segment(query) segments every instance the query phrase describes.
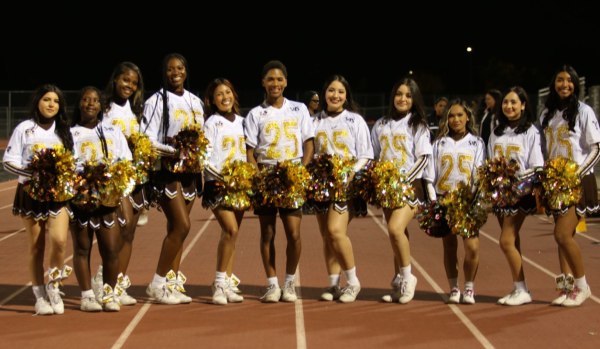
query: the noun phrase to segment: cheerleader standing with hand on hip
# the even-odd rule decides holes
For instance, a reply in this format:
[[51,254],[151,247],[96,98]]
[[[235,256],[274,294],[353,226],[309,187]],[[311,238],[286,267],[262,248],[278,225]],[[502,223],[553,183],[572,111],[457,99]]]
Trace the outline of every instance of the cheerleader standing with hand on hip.
[[[43,85],[34,92],[29,109],[29,119],[20,123],[13,132],[3,158],[4,169],[19,176],[12,213],[21,217],[24,224],[29,246],[28,263],[33,292],[36,299],[35,312],[41,315],[64,314],[64,306],[58,286],[61,280],[70,274],[71,268],[64,264],[68,227],[68,215],[64,208],[67,202],[43,202],[34,199],[23,190],[23,185],[33,173],[26,170],[32,156],[37,150],[62,146],[65,150],[73,151],[73,140],[67,123],[66,102],[62,92],[55,85]],[[45,235],[47,226],[50,240],[48,283],[44,285],[44,265]]]
[[[335,75],[326,81],[319,99],[325,101],[317,111],[314,118],[315,128],[315,147],[317,155],[325,154],[338,155],[342,158],[352,158],[358,159],[348,177],[346,187],[347,191],[356,171],[358,171],[373,158],[373,150],[368,127],[362,116],[358,114],[359,110],[355,102],[348,82],[343,76]],[[342,302],[349,303],[354,301],[361,288],[360,283],[357,277],[352,244],[347,235],[347,227],[354,215],[353,200],[344,201],[315,202],[316,215],[323,241],[323,247],[326,265],[330,281],[330,286],[321,296],[321,300],[330,301],[338,299]],[[340,271],[343,271],[347,281],[347,287],[340,289]]]
[[[266,91],[267,99],[260,105],[252,109],[246,117],[246,126],[245,130],[247,150],[247,160],[261,170],[265,166],[273,166],[286,160],[299,161],[304,165],[308,165],[312,158],[314,151],[313,141],[314,135],[314,127],[306,106],[302,103],[288,100],[283,96],[283,92],[287,85],[287,70],[283,63],[276,61],[270,61],[263,67],[262,76],[262,84]],[[278,302],[280,298],[284,301],[293,302],[297,300],[294,284],[295,275],[301,252],[300,227],[302,216],[301,208],[295,209],[288,209],[281,207],[260,207],[255,210],[255,214],[259,216],[261,231],[261,254],[269,285],[265,294],[260,300],[269,303]],[[286,257],[286,274],[283,286],[280,288],[276,274],[275,261],[275,249],[274,242],[277,211],[279,212],[284,228],[287,240]]]
[[[558,298],[553,301],[551,305],[559,305],[571,307],[580,305],[591,296],[591,290],[586,280],[580,248],[575,240],[576,227],[581,217],[588,213],[593,213],[598,211],[597,187],[593,169],[600,159],[600,131],[597,118],[592,108],[578,100],[580,89],[579,78],[576,72],[571,66],[566,65],[561,67],[553,77],[549,87],[550,92],[545,104],[546,108],[539,117],[546,140],[546,152],[548,160],[562,157],[575,161],[578,166],[577,172],[581,179],[583,188],[581,198],[578,203],[559,210],[548,210],[554,217],[555,223],[554,236],[558,245],[559,259],[562,274],[556,279],[561,291]],[[572,288],[568,287],[570,278],[574,278]]]
[[[141,72],[135,64],[128,62],[122,62],[114,70],[102,96],[104,109],[102,121],[122,131],[126,137],[139,132],[139,121],[142,116],[144,100],[143,94],[144,86]],[[129,295],[126,290],[132,284],[126,273],[132,252],[132,245],[138,220],[141,213],[149,204],[145,197],[142,185],[137,185],[131,195],[122,202],[123,213],[127,220],[127,224],[121,229],[123,244],[119,257],[120,263],[119,271],[123,275],[119,275],[119,284],[124,291],[119,297],[121,305],[135,305],[138,301]],[[98,272],[92,279],[93,290],[97,290],[102,287],[102,276],[103,266],[100,265]]]
[[[433,185],[428,183],[428,192],[432,199],[445,193],[457,189],[458,184],[462,182],[472,187],[475,182],[478,167],[482,165],[485,159],[485,145],[482,139],[476,135],[474,124],[474,115],[465,101],[457,99],[450,102],[441,117],[437,136],[433,144],[433,156],[425,171],[424,176],[428,182],[433,180]],[[465,276],[464,291],[462,296],[462,304],[475,304],[474,282],[479,262],[479,243],[478,232],[470,232],[470,237],[462,236],[465,252],[463,268]],[[461,295],[458,282],[458,260],[457,256],[458,238],[456,234],[450,234],[443,237],[444,265],[451,292],[447,303],[456,304],[461,301]]]
[[211,115],[204,125],[205,136],[213,146],[213,152],[210,157],[204,175],[205,184],[202,205],[206,208],[210,207],[221,228],[221,237],[218,247],[216,273],[215,279],[212,285],[212,303],[220,305],[224,305],[228,303],[242,302],[243,298],[232,287],[232,275],[235,250],[235,244],[245,210],[235,210],[224,207],[217,198],[218,192],[216,183],[223,180],[220,173],[224,165],[229,164],[237,160],[246,161],[246,147],[244,131],[244,118],[240,115],[238,97],[233,86],[227,79],[217,78],[210,83],[206,91],[205,104],[207,115]]
[[[544,161],[541,147],[539,130],[533,125],[534,118],[527,94],[521,87],[516,86],[511,88],[503,94],[501,110],[498,114],[498,125],[494,130],[489,140],[487,153],[489,158],[498,158],[503,156],[508,160],[512,159],[516,160],[520,168],[517,176],[523,181],[535,175],[535,171],[543,166]],[[516,205],[507,207],[494,207],[493,209],[501,228],[500,246],[508,262],[513,279],[514,289],[511,293],[499,299],[497,303],[501,305],[519,305],[532,302],[532,297],[527,287],[523,269],[519,235],[520,229],[527,215],[535,214],[537,207],[535,196],[531,195],[524,195]]]
[[413,299],[417,282],[417,278],[411,273],[410,250],[407,226],[410,221],[415,215],[417,206],[425,204],[424,187],[422,183],[422,172],[426,166],[432,154],[432,147],[430,143],[430,136],[423,105],[422,95],[415,81],[409,78],[404,78],[397,82],[392,89],[388,114],[376,122],[371,133],[375,158],[381,161],[394,161],[399,162],[406,174],[407,179],[413,186],[415,193],[415,201],[409,201],[405,207],[393,209],[384,209],[384,216],[387,222],[390,241],[395,257],[395,267],[396,275],[392,281],[392,291],[390,295],[384,296],[382,300],[386,302],[398,302],[404,305]]
[[[106,206],[104,201],[97,209],[78,206],[74,199],[69,204],[69,214],[71,218],[70,228],[74,245],[73,263],[78,282],[82,292],[81,311],[98,311],[103,310],[113,312],[120,310],[120,305],[119,297],[122,292],[118,282],[119,268],[119,253],[121,249],[121,229],[127,222],[120,203],[129,199],[125,197],[120,199],[115,205]],[[132,157],[125,138],[119,129],[102,122],[100,91],[93,87],[87,87],[81,90],[73,117],[71,132],[73,136],[75,150],[74,155],[78,170],[84,169],[84,163],[97,161],[109,165],[120,159],[125,159],[131,161]],[[90,258],[94,234],[96,234],[103,267],[102,278],[101,282],[103,286],[96,291],[96,298],[92,288],[90,268]]]
[[[197,173],[174,173],[163,167],[154,172],[151,180],[153,188],[160,195],[158,203],[167,217],[167,235],[164,240],[154,279],[145,292],[161,304],[180,304],[189,303],[193,300],[184,293],[183,285],[187,279],[179,269],[184,241],[190,230],[190,215],[197,193],[202,191],[196,185],[201,185],[201,181],[196,181]],[[147,134],[153,146],[163,159],[179,159],[179,152],[168,143],[184,128],[196,125],[201,127],[204,123],[203,106],[201,100],[184,87],[188,83],[189,65],[183,56],[174,53],[166,56],[162,64],[162,72],[163,88],[151,96],[145,103],[142,131]]]

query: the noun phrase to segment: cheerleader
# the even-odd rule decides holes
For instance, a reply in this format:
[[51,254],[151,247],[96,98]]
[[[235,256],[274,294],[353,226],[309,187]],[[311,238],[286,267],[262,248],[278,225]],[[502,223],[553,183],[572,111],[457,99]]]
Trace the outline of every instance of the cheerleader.
[[[60,282],[70,274],[71,268],[64,264],[68,225],[68,214],[64,209],[66,202],[43,202],[32,199],[23,189],[23,185],[33,174],[26,169],[32,155],[38,150],[63,146],[67,150],[73,150],[73,140],[67,122],[66,101],[60,89],[52,85],[43,85],[34,92],[28,112],[30,119],[21,122],[13,132],[3,158],[4,169],[19,176],[13,207],[13,214],[22,218],[29,244],[28,263],[33,292],[36,299],[35,313],[41,315],[64,314],[64,307],[59,288]],[[48,228],[50,241],[48,282],[44,285],[44,257],[46,228]]]
[[[102,121],[121,130],[126,137],[139,132],[139,120],[142,114],[144,101],[143,96],[144,86],[141,72],[135,64],[128,62],[122,62],[114,70],[102,96],[104,109]],[[122,202],[123,213],[126,217],[127,223],[123,228],[121,234],[123,245],[119,256],[120,264],[119,271],[124,275],[119,275],[120,285],[124,292],[118,297],[122,305],[134,305],[138,301],[127,293],[127,288],[132,284],[126,273],[131,256],[135,229],[141,214],[148,205],[143,192],[143,185],[138,185],[128,199]],[[102,286],[102,265],[100,265],[98,272],[92,279],[93,290],[98,291]]]
[[[287,69],[280,61],[270,61],[263,67],[262,76],[262,84],[267,94],[267,99],[260,105],[252,109],[247,116],[245,132],[247,149],[247,160],[259,169],[265,166],[272,166],[285,160],[300,161],[306,166],[311,160],[314,152],[313,145],[314,127],[307,109],[303,103],[288,100],[283,96],[283,92],[287,85]],[[284,301],[293,302],[297,299],[294,284],[295,275],[301,252],[300,227],[302,216],[301,209],[288,209],[281,207],[260,207],[253,212],[259,216],[261,231],[261,255],[269,285],[266,292],[261,299],[264,302],[278,302],[280,298]],[[286,256],[287,254],[286,273],[284,283],[280,289],[276,274],[275,261],[275,249],[274,242],[277,211],[279,212],[284,228],[287,240]]]
[[[161,304],[186,304],[193,300],[185,294],[184,284],[186,279],[179,269],[184,241],[190,230],[190,213],[197,194],[202,192],[201,181],[196,181],[197,175],[193,173],[174,173],[162,168],[154,172],[151,178],[153,189],[160,196],[158,203],[167,217],[167,235],[164,240],[154,279],[145,292]],[[203,104],[199,98],[190,92],[188,79],[189,67],[185,57],[174,53],[166,56],[162,64],[162,74],[163,88],[154,94],[146,101],[142,121],[142,131],[146,133],[158,153],[164,158],[178,158],[180,153],[168,143],[184,127],[196,124],[201,127],[204,123]]]
[[[598,211],[597,188],[593,169],[600,158],[600,133],[596,116],[592,108],[585,104],[578,101],[580,90],[579,78],[576,72],[571,66],[565,65],[560,68],[552,78],[549,88],[549,94],[545,104],[546,109],[541,113],[540,120],[544,132],[546,143],[545,151],[548,159],[564,157],[574,161],[579,165],[577,173],[581,176],[583,188],[581,200],[576,204],[560,210],[548,210],[554,217],[555,223],[554,236],[558,245],[559,259],[562,274],[557,279],[560,291],[559,297],[553,301],[551,305],[578,306],[591,296],[591,290],[586,281],[580,248],[574,238],[578,221],[587,213],[593,213]],[[573,280],[573,287],[569,287],[569,279]]]
[[396,275],[392,281],[392,292],[381,299],[386,302],[397,301],[402,304],[406,304],[413,298],[418,278],[411,273],[410,250],[407,226],[416,213],[417,206],[425,203],[424,189],[421,178],[428,161],[432,154],[432,148],[430,142],[430,132],[427,126],[427,121],[424,111],[422,95],[415,81],[409,78],[404,78],[396,83],[391,92],[388,114],[376,122],[372,130],[371,137],[373,144],[375,158],[381,161],[390,161],[395,160],[400,163],[415,191],[415,199],[402,208],[394,209],[384,209],[384,217],[387,222],[390,241],[395,258]]
[[[353,98],[348,81],[343,76],[335,75],[325,82],[319,99],[325,101],[318,109],[314,119],[316,135],[315,139],[316,155],[326,154],[337,155],[343,158],[351,157],[357,159],[347,180],[346,189],[352,181],[355,172],[361,169],[367,162],[373,158],[373,150],[368,127],[362,116],[358,114],[359,110]],[[347,226],[355,214],[351,200],[342,202],[333,201],[325,202],[315,202],[316,215],[323,241],[323,248],[326,265],[330,281],[330,286],[321,296],[321,300],[330,301],[338,299],[342,302],[349,303],[354,301],[361,288],[360,283],[357,277],[352,245],[347,235]],[[340,274],[342,270],[347,280],[347,287],[340,289]]]
[[[433,156],[423,176],[429,181],[433,180],[433,185],[428,182],[428,192],[432,200],[444,193],[457,189],[458,183],[463,182],[471,186],[475,181],[478,167],[482,165],[485,159],[485,146],[483,140],[476,136],[473,113],[465,101],[458,99],[451,101],[441,116],[438,133],[433,144]],[[465,255],[463,269],[465,276],[464,291],[462,295],[462,304],[475,304],[474,282],[479,262],[479,243],[478,232],[471,232],[471,237],[463,237]],[[450,234],[443,237],[444,259],[444,265],[450,288],[448,304],[456,304],[461,302],[461,295],[458,283],[458,260],[457,256],[458,240],[457,235]]]
[[[543,158],[539,132],[533,124],[535,120],[527,94],[521,87],[516,86],[509,89],[502,97],[502,105],[498,115],[498,124],[490,137],[487,150],[488,158],[497,158],[503,156],[507,159],[516,159],[520,169],[517,175],[521,180],[526,180],[534,176],[536,170],[543,166]],[[499,299],[497,303],[503,305],[519,305],[532,302],[532,298],[526,284],[522,263],[519,232],[526,216],[534,214],[537,210],[535,195],[524,195],[516,205],[502,208],[498,207],[493,208],[501,229],[500,246],[508,262],[513,279],[514,289],[511,293]]]
[[[79,207],[72,200],[67,208],[71,219],[70,229],[74,245],[73,263],[78,282],[82,292],[81,311],[91,312],[103,310],[110,312],[120,311],[121,280],[117,281],[119,273],[119,252],[121,248],[121,229],[126,223],[126,218],[121,207],[111,207],[103,205],[91,212],[85,207]],[[77,108],[74,110],[71,132],[73,136],[75,150],[74,155],[78,169],[82,169],[85,161],[96,161],[108,164],[120,159],[126,159],[131,161],[132,157],[125,138],[120,129],[102,122],[100,91],[94,87],[86,87],[80,91]],[[97,290],[95,298],[92,286],[90,268],[90,258],[94,234],[97,240],[103,267],[101,284],[101,288]]]
[[246,146],[244,132],[244,120],[239,110],[238,96],[232,84],[227,79],[217,78],[210,82],[205,95],[204,103],[209,117],[204,126],[205,136],[214,147],[209,162],[208,169],[204,174],[205,183],[202,204],[205,208],[210,207],[221,227],[221,238],[219,242],[217,256],[216,276],[212,286],[212,303],[225,306],[228,302],[243,302],[243,297],[236,292],[232,275],[235,251],[235,244],[245,210],[234,210],[223,207],[217,199],[217,181],[223,181],[220,172],[225,164],[238,160],[246,161]]

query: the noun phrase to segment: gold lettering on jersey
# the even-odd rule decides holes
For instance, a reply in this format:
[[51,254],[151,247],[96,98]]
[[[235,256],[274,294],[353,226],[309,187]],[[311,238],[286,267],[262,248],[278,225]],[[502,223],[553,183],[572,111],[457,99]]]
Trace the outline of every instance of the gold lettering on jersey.
[[393,140],[393,146],[395,150],[400,152],[401,153],[401,157],[400,164],[403,166],[406,160],[406,152],[402,142],[405,141],[406,137],[405,135],[394,135]]
[[559,127],[558,128],[558,141],[559,145],[566,148],[567,152],[567,156],[569,159],[573,159],[572,151],[572,147],[570,142],[569,139],[569,130],[568,126],[561,126]]
[[513,159],[517,160],[519,155],[521,154],[521,146],[519,145],[511,144],[507,145],[506,150],[505,152],[502,144],[496,144],[494,147],[494,155],[495,157],[499,157],[503,156],[507,159]]
[[130,121],[131,133],[139,132],[139,124],[137,120],[135,119],[131,119]]
[[496,144],[494,147],[494,157],[497,158],[504,156],[504,153],[503,148],[501,144]]
[[453,155],[445,154],[447,155],[443,155],[441,159],[442,163],[442,168],[446,168],[443,174],[438,183],[438,190],[442,192],[444,192],[452,190],[452,186],[446,183],[451,173],[454,166],[454,160],[452,156]]
[[80,150],[82,154],[85,154],[86,153],[86,149],[89,148],[91,153],[89,160],[92,161],[96,160],[97,152],[96,148],[93,142],[85,141],[87,142],[82,142]]
[[174,118],[178,122],[183,115],[184,120],[182,125],[181,128],[186,127],[189,123],[189,116],[187,112],[184,110],[178,109],[175,111]]
[[471,166],[473,162],[473,157],[469,155],[459,155],[458,162],[459,172],[464,174],[466,177],[466,183],[469,184],[471,179]]
[[284,133],[287,139],[292,140],[294,144],[294,150],[293,152],[286,148],[285,149],[286,154],[288,158],[296,158],[298,154],[298,140],[295,133],[291,132],[289,128],[297,128],[297,124],[298,125],[296,120],[291,120],[293,121],[284,121]]
[[328,141],[326,132],[322,131],[318,131],[316,135],[316,142],[317,148],[319,153],[326,153],[328,145]]
[[267,157],[271,159],[281,159],[281,151],[274,151],[277,145],[281,136],[281,131],[278,122],[267,122],[265,130],[266,135],[270,135],[273,134],[273,140],[266,153]]
[[229,153],[227,159],[226,157],[225,163],[229,163],[233,158],[235,154],[235,142],[234,138],[230,136],[225,136],[227,137],[223,137],[222,144],[222,150],[225,151],[229,148]]
[[40,150],[45,149],[47,148],[45,143],[34,143],[32,146],[32,153],[34,153]]
[[242,155],[246,155],[245,137],[243,136],[239,136],[239,149]]
[[108,157],[109,159],[113,159],[113,154],[111,150],[112,147],[108,147],[113,145],[113,140],[111,139],[107,139],[106,141],[108,152]]
[[333,134],[333,140],[334,146],[338,149],[342,150],[344,154],[344,158],[349,156],[349,150],[346,144],[340,141],[340,138],[344,138],[348,137],[350,131],[346,130],[341,130],[339,131],[334,131]]
[[389,148],[389,143],[387,135],[382,135],[380,138],[380,144],[384,145],[383,146],[383,149],[380,157],[382,160],[385,159],[386,154]]
[[545,135],[548,145],[548,153],[549,155],[552,151],[554,146],[554,133],[552,128],[548,127],[544,130]]
[[115,126],[119,126],[124,134],[126,133],[126,126],[123,120],[121,119],[113,119],[111,124]]

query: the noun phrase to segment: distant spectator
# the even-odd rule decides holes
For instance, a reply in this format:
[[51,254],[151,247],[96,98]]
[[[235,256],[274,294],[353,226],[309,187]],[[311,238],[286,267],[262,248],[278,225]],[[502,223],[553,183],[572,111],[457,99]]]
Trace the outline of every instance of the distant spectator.
[[314,115],[319,105],[319,94],[315,91],[308,91],[303,94],[302,101],[305,105],[306,104],[310,114],[312,116]]
[[434,112],[430,113],[427,117],[429,127],[431,134],[431,139],[434,139],[438,129],[439,121],[445,108],[448,103],[448,98],[444,97],[440,97],[436,99],[434,106]]
[[485,103],[486,107],[483,115],[480,122],[479,129],[479,135],[484,141],[486,145],[486,149],[491,133],[496,125],[497,127],[497,121],[495,117],[495,108],[501,105],[501,100],[502,96],[500,90],[493,89],[489,90],[485,97]]

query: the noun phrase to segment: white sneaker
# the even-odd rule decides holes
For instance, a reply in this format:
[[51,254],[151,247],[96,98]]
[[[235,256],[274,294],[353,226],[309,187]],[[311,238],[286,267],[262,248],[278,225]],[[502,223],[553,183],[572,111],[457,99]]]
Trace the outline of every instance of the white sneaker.
[[239,290],[235,291],[233,290],[231,285],[231,281],[230,280],[227,284],[226,289],[226,293],[227,301],[230,303],[239,303],[243,301],[245,299],[239,293],[238,295]]
[[181,303],[179,299],[173,296],[172,292],[169,286],[166,284],[159,288],[154,288],[151,283],[146,289],[146,293],[149,297],[154,299],[157,302],[161,304],[166,304],[173,305]]
[[474,295],[475,297],[474,290],[472,289],[465,289],[464,293],[463,291],[462,304],[475,304],[475,300]]
[[187,304],[192,302],[192,298],[186,295],[184,285],[187,279],[181,271],[178,272],[176,277],[174,271],[170,270],[166,277],[167,279],[167,283],[172,290],[173,297],[180,299],[180,304]]
[[293,281],[288,281],[283,284],[281,288],[282,296],[281,295],[281,300],[287,302],[294,302],[297,300],[296,289],[295,291],[294,281],[292,280]]
[[215,284],[214,281],[211,286],[212,294],[212,302],[213,304],[222,305],[226,305],[227,303],[226,290],[226,285],[222,284]]
[[103,285],[102,265],[101,264],[98,273],[91,278],[91,281],[92,289],[97,298],[99,298],[102,293]]
[[453,288],[449,296],[447,304],[456,304],[460,303],[461,293],[460,295],[460,290],[456,288]]
[[148,222],[148,212],[146,209],[142,209],[137,224],[139,227],[146,225]]
[[229,279],[229,290],[230,290],[236,293],[241,293],[241,292],[238,287],[241,282],[241,280],[236,276],[232,273],[231,277]]
[[325,292],[320,296],[320,300],[325,301],[330,301],[337,300],[341,297],[342,293],[342,291],[340,287],[336,285],[337,286],[331,286],[325,290]]
[[560,306],[568,298],[569,294],[574,288],[574,277],[570,274],[566,276],[562,274],[555,278],[557,285],[556,290],[560,292],[558,297],[551,302],[551,305],[556,306]]
[[511,297],[516,290],[513,290],[512,292],[505,296],[499,299],[497,302],[498,305],[505,305],[507,300]]
[[574,307],[579,306],[587,299],[591,296],[591,289],[588,284],[588,288],[585,290],[581,290],[579,287],[575,286],[573,290],[569,294],[567,298],[564,302],[562,302],[561,306],[568,307]]
[[59,288],[62,278],[62,271],[55,267],[50,270],[48,276],[49,280],[45,287],[47,298],[49,304],[52,308],[54,313],[59,315],[64,313],[64,305],[60,295],[65,296],[65,293],[60,292]]
[[524,304],[533,302],[532,301],[532,299],[530,291],[520,290],[522,289],[516,289],[512,294],[505,302],[505,305],[515,306]]
[[125,275],[125,276],[121,273],[119,273],[117,281],[118,285],[121,287],[122,291],[121,295],[119,297],[119,302],[123,305],[135,305],[137,302],[137,300],[128,294],[126,290],[131,286],[131,282],[128,276]]
[[102,310],[102,307],[98,302],[94,296],[91,296],[87,297],[82,297],[81,302],[80,310],[86,312],[98,312]]
[[120,311],[119,297],[122,292],[121,286],[116,285],[114,290],[110,285],[106,284],[103,287],[102,300],[102,304],[104,311],[109,312],[116,312]]
[[406,304],[412,300],[413,299],[417,283],[417,279],[416,276],[412,275],[412,277],[409,281],[403,280],[401,286],[401,295],[398,301],[398,302],[402,304]]
[[561,306],[564,301],[568,298],[568,294],[567,290],[562,290],[559,294],[557,298],[552,301],[551,304],[553,306]]
[[382,296],[382,301],[387,303],[398,302],[401,296],[401,287],[402,279],[399,280],[399,282],[395,282],[396,278],[395,276],[390,285],[391,285],[392,289],[388,295],[386,295]]
[[342,295],[340,296],[339,301],[343,303],[350,303],[354,302],[357,296],[361,289],[361,288],[360,284],[354,285],[348,284],[342,291]]
[[269,285],[265,294],[260,298],[263,303],[277,303],[281,297],[282,292],[278,285]]
[[50,305],[44,298],[39,298],[36,300],[35,309],[35,315],[50,315],[54,314],[53,308]]

